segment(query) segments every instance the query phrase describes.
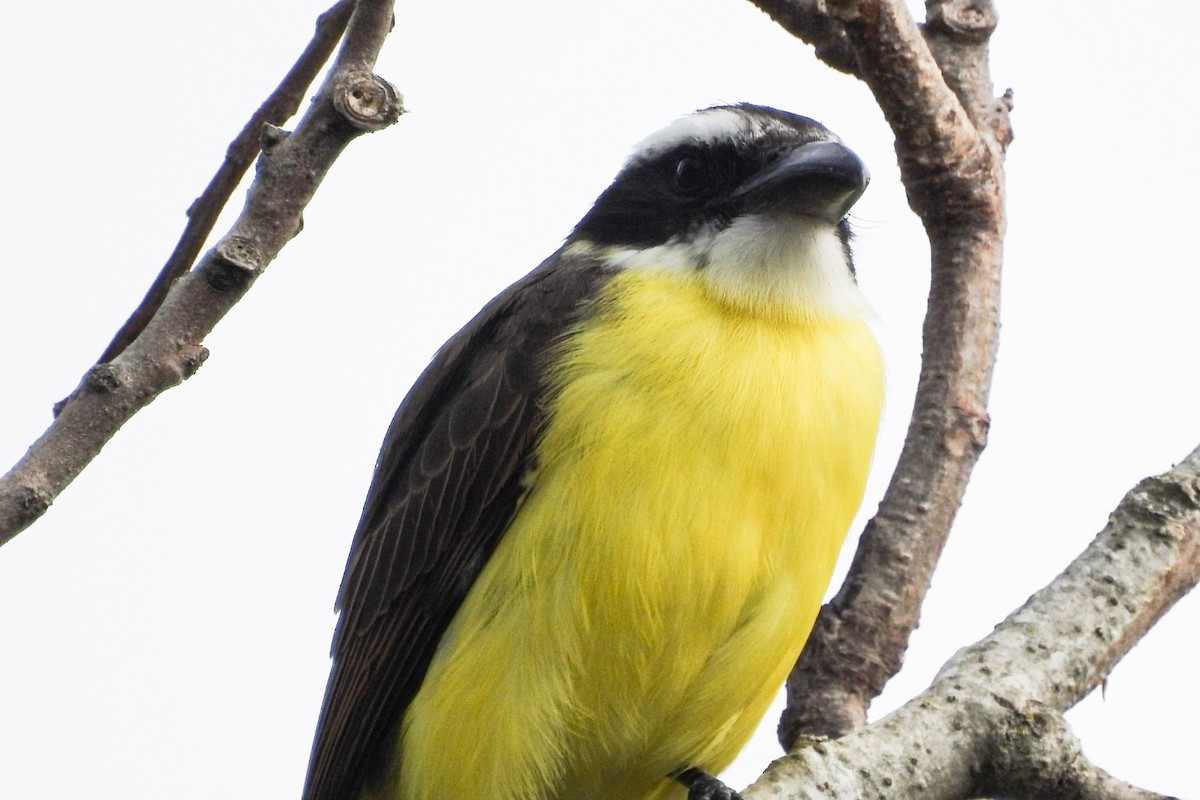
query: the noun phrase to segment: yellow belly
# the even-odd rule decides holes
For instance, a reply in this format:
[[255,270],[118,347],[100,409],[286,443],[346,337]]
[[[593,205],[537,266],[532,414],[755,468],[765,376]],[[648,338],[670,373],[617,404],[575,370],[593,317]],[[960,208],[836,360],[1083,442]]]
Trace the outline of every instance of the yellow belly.
[[875,342],[861,320],[749,318],[714,302],[699,281],[685,276],[626,271],[608,284],[597,316],[565,341],[556,370],[557,385],[531,491],[444,636],[421,690],[405,715],[394,800],[640,800],[683,797],[684,791],[662,777],[678,767],[697,766],[716,773],[731,761],[760,720],[810,631],[847,528],[861,500],[882,403],[882,371]]

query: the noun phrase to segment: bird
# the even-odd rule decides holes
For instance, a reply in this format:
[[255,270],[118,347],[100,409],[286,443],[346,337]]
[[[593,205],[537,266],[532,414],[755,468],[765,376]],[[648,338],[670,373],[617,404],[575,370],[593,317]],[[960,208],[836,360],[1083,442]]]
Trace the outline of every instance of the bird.
[[815,120],[770,107],[745,103],[709,107],[679,118],[636,145],[613,181],[551,256],[491,301],[439,350],[399,406],[384,439],[339,590],[331,667],[303,793],[304,800],[694,800],[739,796],[717,778],[758,725],[809,635],[845,537],[863,497],[883,404],[883,369],[870,308],[856,281],[847,214],[869,184],[866,166],[840,138]]

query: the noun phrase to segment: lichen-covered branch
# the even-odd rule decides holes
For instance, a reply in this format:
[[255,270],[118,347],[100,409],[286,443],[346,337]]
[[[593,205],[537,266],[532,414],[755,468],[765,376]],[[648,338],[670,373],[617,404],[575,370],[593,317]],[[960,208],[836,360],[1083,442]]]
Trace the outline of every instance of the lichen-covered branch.
[[1125,784],[1089,762],[1060,715],[1101,682],[1113,665],[1178,599],[1200,581],[1200,452],[1199,448],[1166,474],[1140,482],[1122,501],[1099,536],[1068,568],[981,641],[959,652],[942,670],[927,690],[884,719],[837,740],[804,747],[775,763],[745,795],[746,800],[773,798],[821,798],[825,800],[873,797],[955,800],[984,796],[1134,800],[1147,800],[1161,796]]
[[[865,724],[868,705],[899,667],[935,567],[988,431],[987,401],[998,343],[999,281],[1004,230],[1003,155],[1008,142],[1006,105],[998,119],[975,112],[993,92],[986,66],[986,42],[995,21],[985,14],[980,28],[930,23],[923,32],[899,0],[824,0],[820,2],[770,2],[773,16],[788,13],[809,18],[801,27],[810,33],[827,28],[819,43],[845,40],[855,55],[856,73],[871,88],[896,136],[896,152],[910,204],[923,221],[931,244],[931,290],[924,331],[924,354],[912,420],[895,475],[875,518],[867,525],[845,584],[821,615],[807,647],[788,682],[789,704],[779,727],[785,748],[804,735],[841,735]],[[928,2],[930,20],[945,17],[944,2]],[[954,60],[940,64],[935,53],[954,52]],[[936,29],[940,44],[932,49],[926,38]]]
[[226,236],[190,271],[173,283],[163,302],[134,340],[109,362],[94,366],[60,407],[52,424],[0,482],[0,545],[35,521],[126,421],[165,390],[189,377],[207,357],[203,340],[293,236],[300,231],[302,213],[322,179],[341,151],[357,136],[393,123],[402,111],[399,94],[370,71],[392,21],[392,0],[358,0],[347,26],[343,47],[316,97],[292,134],[269,128],[260,162],[243,211]]

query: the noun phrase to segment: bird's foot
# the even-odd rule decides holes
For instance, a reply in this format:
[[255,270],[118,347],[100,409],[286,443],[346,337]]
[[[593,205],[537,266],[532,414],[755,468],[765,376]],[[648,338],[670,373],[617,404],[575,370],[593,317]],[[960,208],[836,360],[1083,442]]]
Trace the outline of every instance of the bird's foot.
[[742,800],[741,795],[727,786],[721,781],[698,768],[692,767],[675,771],[670,776],[688,789],[688,800]]

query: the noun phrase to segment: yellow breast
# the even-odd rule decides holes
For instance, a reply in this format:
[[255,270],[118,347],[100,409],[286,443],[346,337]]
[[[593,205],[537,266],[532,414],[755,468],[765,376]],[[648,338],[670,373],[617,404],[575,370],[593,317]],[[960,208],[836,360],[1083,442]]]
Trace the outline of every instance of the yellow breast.
[[743,745],[784,678],[811,628],[846,530],[860,502],[876,434],[882,397],[882,370],[875,342],[862,320],[749,316],[714,300],[701,281],[689,276],[627,269],[608,283],[592,317],[563,341],[553,369],[554,385],[530,493],[458,612],[406,717],[402,736],[398,799],[413,800],[474,796],[500,800],[637,800],[684,795],[662,776],[681,765],[720,771]]

